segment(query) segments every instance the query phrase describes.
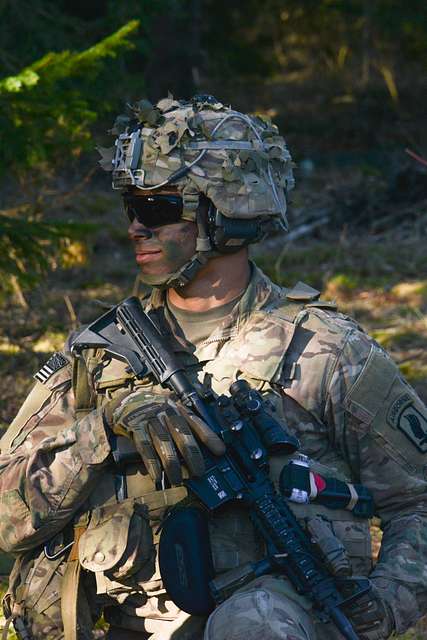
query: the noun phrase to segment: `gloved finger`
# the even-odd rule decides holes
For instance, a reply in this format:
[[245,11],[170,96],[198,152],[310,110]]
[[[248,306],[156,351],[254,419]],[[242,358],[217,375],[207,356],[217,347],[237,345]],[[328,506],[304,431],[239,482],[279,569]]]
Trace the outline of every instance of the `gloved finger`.
[[170,434],[166,425],[161,422],[157,417],[152,417],[148,422],[148,428],[151,440],[159,458],[162,466],[172,486],[174,486],[182,484],[182,478],[181,467],[177,452]]
[[168,410],[164,413],[160,417],[165,419],[169,432],[172,436],[173,440],[182,456],[189,471],[191,476],[202,476],[205,471],[205,465],[203,456],[186,419],[180,415]]
[[384,604],[375,596],[375,593],[369,592],[347,607],[346,613],[350,619],[352,624],[356,631],[360,633],[367,632],[375,632],[375,629],[380,627],[386,618],[387,614]]
[[139,453],[150,476],[156,484],[161,480],[162,470],[152,444],[147,428],[146,428],[144,407],[137,406],[117,419],[115,414],[112,418],[116,418],[114,428],[123,427],[127,436],[132,439],[138,452]]
[[130,394],[129,390],[125,390],[117,395],[113,398],[108,401],[103,407],[104,416],[108,425],[112,428],[114,427],[115,419],[115,415],[117,415],[123,403],[128,399]]
[[140,455],[148,473],[155,484],[160,483],[162,476],[162,470],[156,454],[151,442],[150,437],[144,424],[127,431],[126,435],[132,437],[135,447]]
[[179,412],[185,419],[190,426],[192,430],[204,445],[215,455],[220,456],[225,454],[226,447],[224,443],[210,428],[207,424],[196,415],[178,402],[175,406]]
[[384,617],[380,612],[375,612],[377,613],[370,612],[365,619],[359,616],[355,616],[351,618],[352,623],[355,628],[361,632],[366,631],[370,629],[380,625],[383,621]]
[[114,434],[119,436],[123,436],[129,439],[132,438],[132,434],[123,426],[119,423],[114,423],[111,429]]

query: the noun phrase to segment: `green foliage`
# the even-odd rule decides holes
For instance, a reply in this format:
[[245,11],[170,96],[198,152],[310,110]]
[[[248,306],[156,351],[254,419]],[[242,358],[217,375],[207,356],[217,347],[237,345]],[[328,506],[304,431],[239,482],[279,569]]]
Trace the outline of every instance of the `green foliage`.
[[129,38],[138,28],[138,21],[131,21],[116,32],[83,52],[64,51],[59,53],[50,52],[14,76],[7,77],[0,81],[0,128],[2,132],[3,142],[0,152],[0,175],[12,172],[21,177],[24,170],[45,171],[47,165],[69,162],[71,157],[80,155],[83,150],[88,148],[90,139],[90,126],[103,111],[108,100],[106,96],[94,94],[93,83],[108,59],[115,57],[123,50],[131,46]]
[[0,215],[0,273],[8,277],[0,279],[0,290],[8,290],[10,277],[14,277],[21,285],[28,286],[35,284],[41,275],[51,268],[56,265],[57,256],[65,240],[71,238],[80,238],[95,230],[95,225],[57,222],[42,222],[34,221],[23,218],[12,218],[6,215]]
[[[91,125],[103,112],[108,104],[107,83],[103,93],[96,91],[99,77],[105,78],[106,63],[131,46],[129,38],[136,32],[139,22],[133,20],[86,50],[75,52],[70,51],[50,52],[18,73],[0,80],[0,127],[3,143],[0,148],[0,177],[15,178],[16,184],[22,184],[24,192],[28,183],[37,184],[37,200],[46,186],[48,175],[69,164],[86,149],[94,146],[91,137]],[[42,274],[55,264],[58,251],[66,239],[83,237],[92,228],[88,225],[41,221],[39,214],[36,219],[12,216],[9,211],[3,209],[0,213],[0,273],[4,275],[0,283],[0,289],[9,289],[11,281],[17,287],[33,285]],[[31,206],[20,206],[21,210],[32,210]]]

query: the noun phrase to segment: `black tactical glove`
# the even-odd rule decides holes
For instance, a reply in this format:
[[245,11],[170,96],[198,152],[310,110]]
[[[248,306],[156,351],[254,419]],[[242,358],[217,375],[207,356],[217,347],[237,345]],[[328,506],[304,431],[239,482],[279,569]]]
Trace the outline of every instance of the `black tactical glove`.
[[377,589],[372,584],[372,588],[353,603],[343,608],[344,612],[352,624],[355,631],[361,640],[384,640],[389,637],[394,629],[394,622],[393,617],[388,605],[381,597]]
[[105,421],[116,435],[124,435],[132,440],[145,465],[148,472],[155,483],[160,482],[163,468],[171,485],[175,486],[182,483],[182,475],[180,454],[191,476],[201,476],[205,470],[204,460],[194,434],[216,455],[225,453],[225,445],[203,421],[169,395],[146,394],[148,392],[134,391],[108,401],[103,409]]

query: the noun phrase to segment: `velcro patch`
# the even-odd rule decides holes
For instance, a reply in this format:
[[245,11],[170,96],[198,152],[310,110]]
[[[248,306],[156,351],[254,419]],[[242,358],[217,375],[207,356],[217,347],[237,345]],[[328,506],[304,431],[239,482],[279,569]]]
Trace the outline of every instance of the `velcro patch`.
[[40,370],[35,373],[33,377],[37,380],[43,384],[45,384],[50,377],[59,370],[68,364],[68,359],[61,353],[55,352],[40,369]]
[[427,453],[427,415],[419,410],[415,405],[414,398],[409,394],[402,394],[393,404],[389,410],[387,416],[387,421],[391,426],[396,427],[402,432],[421,453]]

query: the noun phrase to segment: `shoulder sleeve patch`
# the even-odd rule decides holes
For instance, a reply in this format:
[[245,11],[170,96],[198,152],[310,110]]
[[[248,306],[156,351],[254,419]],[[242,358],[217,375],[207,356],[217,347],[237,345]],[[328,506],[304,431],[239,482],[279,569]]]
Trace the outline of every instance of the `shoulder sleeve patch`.
[[421,403],[417,403],[415,398],[408,393],[402,393],[392,405],[389,410],[387,416],[387,421],[389,425],[400,430],[413,445],[423,454],[427,453],[427,413],[424,407],[420,406]]
[[[389,357],[374,345],[364,367],[344,400],[344,408],[357,418],[369,426],[368,432],[384,455],[389,457],[412,474],[420,474],[427,479],[427,468],[425,455],[427,454],[427,409],[415,392],[401,376],[398,368]],[[365,445],[369,450],[369,438]]]
[[42,367],[35,373],[33,377],[38,381],[44,384],[48,381],[51,376],[69,363],[67,359],[61,352],[57,352],[52,355]]

